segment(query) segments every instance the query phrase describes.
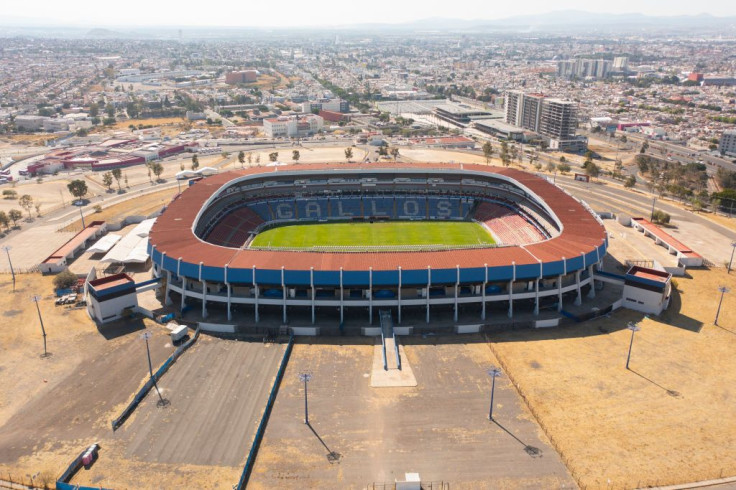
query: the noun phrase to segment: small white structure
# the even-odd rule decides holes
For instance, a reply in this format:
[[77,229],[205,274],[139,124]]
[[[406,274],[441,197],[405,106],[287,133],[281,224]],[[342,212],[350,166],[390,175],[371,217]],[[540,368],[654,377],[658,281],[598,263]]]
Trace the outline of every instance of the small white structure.
[[107,253],[123,236],[111,233],[104,236],[93,245],[87,249],[87,252],[92,253]]
[[405,478],[403,481],[397,480],[395,481],[396,485],[396,490],[421,490],[421,479],[418,473],[405,473]]
[[638,266],[634,266],[626,273],[625,278],[623,294],[623,306],[633,310],[642,312],[648,314],[658,315],[669,306],[671,294],[671,274],[664,271]]
[[124,310],[136,308],[138,304],[135,284],[134,280],[126,274],[122,273],[88,281],[86,285],[87,295],[87,308],[90,315],[94,320],[100,323],[107,323],[122,318]]
[[148,260],[149,256],[147,249],[147,243],[149,232],[155,221],[155,217],[141,222],[115,245],[100,261],[102,263],[122,263],[126,264],[133,263],[144,263]]

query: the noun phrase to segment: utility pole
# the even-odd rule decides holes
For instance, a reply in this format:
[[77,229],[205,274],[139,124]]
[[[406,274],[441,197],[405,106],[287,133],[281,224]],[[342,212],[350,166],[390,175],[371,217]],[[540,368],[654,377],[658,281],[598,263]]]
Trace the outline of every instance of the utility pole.
[[6,252],[9,264],[12,277],[13,287],[13,292],[15,292],[16,282],[16,278],[13,267],[9,252],[11,250],[11,246],[6,245],[1,248]]
[[152,371],[152,365],[150,353],[149,343],[148,341],[152,336],[150,332],[146,332],[141,334],[141,338],[145,340],[146,345],[148,362],[150,378],[153,380],[154,386],[159,397],[159,401],[157,403],[157,407],[163,407],[169,404],[169,402],[163,398],[157,385],[156,379],[154,377]]
[[636,324],[632,322],[627,323],[627,328],[632,331],[629,349],[627,358],[626,367],[627,371],[629,368],[629,366],[634,337],[635,332],[641,330],[641,327],[640,327]]
[[313,376],[309,373],[304,372],[299,374],[299,378],[304,384],[304,423],[309,426],[308,409],[308,399],[307,386],[312,377]]
[[47,342],[46,337],[47,337],[44,326],[42,316],[40,310],[39,303],[42,298],[40,295],[35,295],[30,299],[36,303],[37,310],[43,337],[44,348],[44,352],[40,357],[45,358],[50,357],[51,354],[47,352]]
[[489,413],[489,420],[493,420],[494,397],[495,391],[495,379],[501,375],[501,370],[495,367],[493,367],[486,372],[492,377],[492,386],[490,406]]
[[718,325],[718,320],[722,304],[723,298],[725,294],[730,292],[729,288],[725,286],[720,286],[717,290],[721,293],[719,302],[714,322],[714,325]]

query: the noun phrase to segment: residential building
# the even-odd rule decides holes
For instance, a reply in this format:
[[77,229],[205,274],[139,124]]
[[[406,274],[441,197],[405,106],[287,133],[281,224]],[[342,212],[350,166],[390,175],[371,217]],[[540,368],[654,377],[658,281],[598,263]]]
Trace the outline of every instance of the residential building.
[[722,133],[719,143],[718,149],[721,154],[725,155],[736,156],[736,130],[727,130]]
[[263,120],[263,126],[266,136],[271,138],[282,137],[305,137],[313,135],[320,131],[323,127],[323,118],[316,115],[301,116],[269,118]]
[[232,85],[242,83],[246,83],[255,82],[259,73],[257,70],[243,70],[245,71],[230,72],[226,74],[225,79],[225,83]]

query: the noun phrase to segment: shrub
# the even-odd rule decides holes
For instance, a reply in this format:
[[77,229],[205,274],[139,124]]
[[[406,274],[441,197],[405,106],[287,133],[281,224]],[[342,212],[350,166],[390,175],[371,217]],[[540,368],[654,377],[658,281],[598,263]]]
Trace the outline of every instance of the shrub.
[[77,284],[77,276],[73,273],[67,269],[60,273],[55,276],[53,280],[54,287],[57,289],[68,289]]

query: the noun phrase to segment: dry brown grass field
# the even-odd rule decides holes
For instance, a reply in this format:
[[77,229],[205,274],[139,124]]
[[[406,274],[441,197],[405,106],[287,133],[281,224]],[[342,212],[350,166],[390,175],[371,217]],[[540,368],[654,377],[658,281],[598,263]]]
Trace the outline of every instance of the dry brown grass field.
[[[689,270],[690,278],[677,279],[680,291],[674,296],[670,309],[658,318],[642,319],[642,315],[629,310],[621,310],[612,317],[557,330],[512,332],[489,336],[490,346],[582,488],[629,488],[690,482],[736,475],[736,437],[736,421],[733,406],[736,393],[736,297],[733,293],[725,296],[718,327],[713,324],[719,297],[717,286],[724,284],[734,286],[736,281],[722,270]],[[624,369],[631,332],[624,327],[628,321],[640,321],[641,328],[634,340],[630,370]]]

